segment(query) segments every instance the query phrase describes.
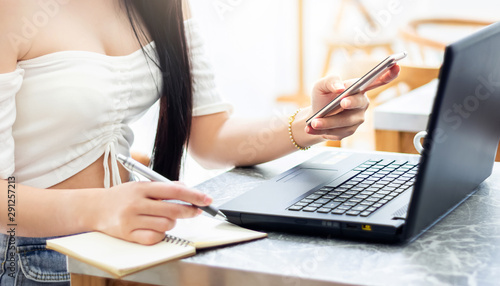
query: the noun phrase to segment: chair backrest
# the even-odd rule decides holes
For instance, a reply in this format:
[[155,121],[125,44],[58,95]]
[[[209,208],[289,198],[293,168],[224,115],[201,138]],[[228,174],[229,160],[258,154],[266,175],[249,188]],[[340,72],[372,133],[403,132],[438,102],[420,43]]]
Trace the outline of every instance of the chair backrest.
[[[411,21],[400,29],[399,33],[401,41],[409,53],[408,59],[401,64],[402,68],[401,72],[397,79],[389,84],[381,87],[369,92],[370,99],[376,99],[380,93],[390,88],[403,83],[407,86],[408,90],[412,90],[430,82],[432,80],[438,77],[440,68],[443,58],[445,48],[447,44],[492,23],[488,21],[469,19],[437,18],[427,18],[423,19],[416,19]],[[374,102],[379,103],[384,102],[379,100]],[[451,35],[446,38],[442,35]]]
[[479,29],[493,23],[489,21],[470,19],[440,18],[424,18],[410,21],[399,30],[399,35],[404,44],[409,50],[409,58],[414,65],[441,65],[443,58],[445,48],[447,44],[454,42],[464,36],[472,33]]

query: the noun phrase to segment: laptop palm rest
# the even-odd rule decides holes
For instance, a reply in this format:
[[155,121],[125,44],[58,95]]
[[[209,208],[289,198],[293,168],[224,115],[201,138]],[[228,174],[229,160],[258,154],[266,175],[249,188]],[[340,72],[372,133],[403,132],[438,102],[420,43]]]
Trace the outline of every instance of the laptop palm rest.
[[[309,191],[319,186],[327,183],[340,174],[337,170],[304,169],[298,168],[286,173],[275,180],[266,182],[254,189],[243,194],[236,199],[225,204],[220,208],[226,211],[235,211],[243,213],[260,213],[277,214],[286,210],[289,205],[297,200],[300,196],[304,195]],[[282,184],[286,184],[286,188],[282,187]]]

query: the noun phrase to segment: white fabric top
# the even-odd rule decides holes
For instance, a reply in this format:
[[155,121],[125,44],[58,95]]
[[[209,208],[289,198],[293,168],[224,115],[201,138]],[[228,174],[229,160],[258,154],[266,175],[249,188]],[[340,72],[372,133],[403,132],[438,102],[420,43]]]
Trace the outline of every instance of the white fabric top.
[[[105,187],[121,183],[115,156],[117,152],[128,155],[133,141],[133,133],[129,126],[149,109],[159,98],[158,89],[162,86],[159,68],[140,50],[126,56],[109,56],[93,52],[79,51],[62,51],[19,62],[16,71],[0,75],[0,178],[5,179],[13,174],[19,183],[40,188],[47,188],[65,180],[84,169],[104,154]],[[215,87],[213,71],[204,54],[202,39],[192,19],[185,22],[188,38],[188,47],[192,59],[193,89],[193,115],[197,116],[232,110],[231,106],[222,101]],[[144,46],[146,52],[155,60],[154,43]],[[110,178],[107,156],[112,157],[111,164],[113,178]]]

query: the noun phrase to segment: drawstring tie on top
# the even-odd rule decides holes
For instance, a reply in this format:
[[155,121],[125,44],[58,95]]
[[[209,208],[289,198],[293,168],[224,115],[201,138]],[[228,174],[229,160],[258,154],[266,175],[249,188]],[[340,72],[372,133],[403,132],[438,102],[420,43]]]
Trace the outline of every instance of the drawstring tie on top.
[[104,187],[106,188],[110,188],[110,183],[111,177],[109,165],[109,158],[111,155],[111,162],[112,180],[113,186],[116,186],[122,183],[118,166],[118,163],[116,157],[116,151],[115,147],[114,142],[110,142],[106,147],[104,158],[103,167],[104,165]]

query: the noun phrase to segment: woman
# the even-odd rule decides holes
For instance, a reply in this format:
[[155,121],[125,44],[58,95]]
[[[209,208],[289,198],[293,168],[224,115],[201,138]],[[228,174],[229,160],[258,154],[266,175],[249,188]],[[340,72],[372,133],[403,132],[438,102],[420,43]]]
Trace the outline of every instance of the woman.
[[[119,152],[128,155],[133,136],[128,124],[136,119],[160,97],[160,114],[152,163],[154,169],[173,180],[177,180],[185,145],[198,161],[206,166],[251,165],[270,160],[328,139],[338,140],[352,134],[363,121],[368,102],[365,94],[357,94],[342,101],[343,112],[313,122],[311,127],[305,127],[305,119],[344,90],[347,83],[334,76],[322,79],[314,85],[312,106],[296,113],[290,124],[265,121],[238,121],[229,117],[228,108],[215,91],[211,71],[204,57],[196,28],[189,16],[188,9],[183,9],[180,0],[150,0],[146,1],[118,0],[69,0],[25,1],[0,0],[0,180],[0,256],[3,262],[0,277],[1,284],[68,283],[64,256],[45,249],[45,238],[89,231],[98,231],[127,240],[152,245],[162,239],[165,231],[175,226],[175,219],[193,217],[201,212],[195,208],[160,201],[166,199],[177,199],[201,206],[210,204],[213,199],[179,183],[173,186],[149,182],[127,182],[129,175],[114,159]],[[260,135],[263,129],[272,130],[273,134],[257,152],[248,153],[242,146]],[[385,84],[397,76],[400,67],[395,66],[372,87]]]

